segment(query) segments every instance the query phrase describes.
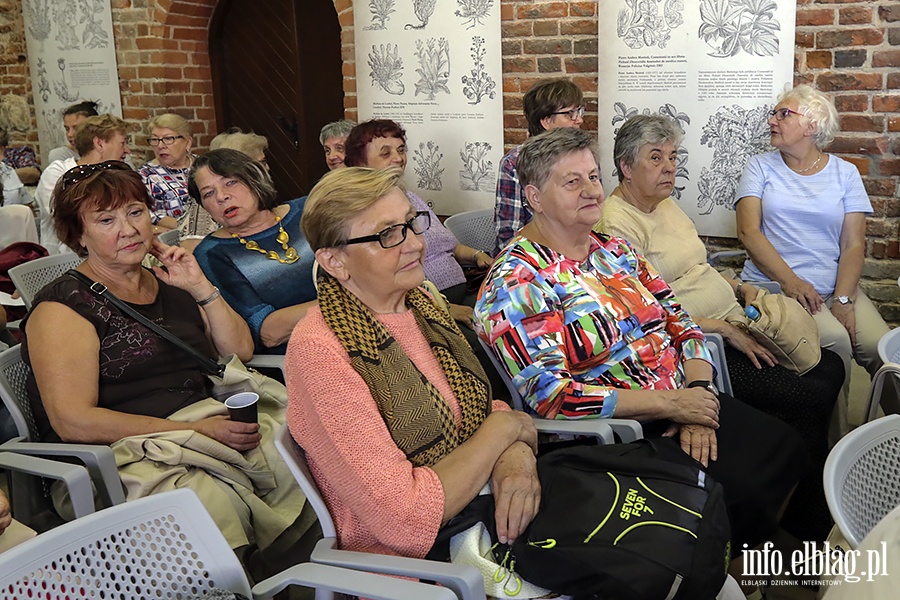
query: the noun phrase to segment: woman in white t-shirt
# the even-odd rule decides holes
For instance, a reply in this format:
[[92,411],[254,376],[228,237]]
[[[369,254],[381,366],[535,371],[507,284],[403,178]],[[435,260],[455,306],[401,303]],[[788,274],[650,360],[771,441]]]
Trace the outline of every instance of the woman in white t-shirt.
[[[822,345],[843,356],[848,381],[851,355],[872,374],[881,366],[876,344],[888,328],[878,311],[858,287],[864,261],[866,215],[872,213],[872,207],[857,168],[847,161],[823,152],[821,148],[830,143],[838,129],[837,113],[830,99],[807,85],[800,85],[782,95],[769,117],[771,143],[778,151],[751,157],[746,166],[736,195],[737,231],[749,254],[741,277],[746,281],[774,280],[780,283],[784,293],[798,300],[814,317],[819,327]],[[841,414],[841,434],[846,432],[846,411]]]

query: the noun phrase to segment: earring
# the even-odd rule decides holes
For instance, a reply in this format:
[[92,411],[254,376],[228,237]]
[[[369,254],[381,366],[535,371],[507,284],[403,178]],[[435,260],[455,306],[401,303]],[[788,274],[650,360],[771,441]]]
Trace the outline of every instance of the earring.
[[625,181],[628,185],[629,184],[631,183],[631,179],[630,178],[626,178]]

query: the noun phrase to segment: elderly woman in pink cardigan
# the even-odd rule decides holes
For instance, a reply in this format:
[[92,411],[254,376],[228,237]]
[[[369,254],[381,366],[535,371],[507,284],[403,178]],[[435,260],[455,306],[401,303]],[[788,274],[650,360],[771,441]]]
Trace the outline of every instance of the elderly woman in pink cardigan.
[[536,432],[530,418],[491,398],[487,377],[450,314],[423,289],[424,232],[431,226],[429,213],[416,211],[401,188],[397,171],[352,167],[328,172],[310,193],[301,225],[321,267],[317,278],[319,307],[310,310],[293,332],[285,359],[289,394],[288,421],[293,436],[306,452],[312,473],[335,521],[340,548],[421,558],[428,553],[442,525],[458,513],[490,482],[495,500],[497,530],[501,541],[512,540],[522,533],[538,510],[540,491],[535,462]]

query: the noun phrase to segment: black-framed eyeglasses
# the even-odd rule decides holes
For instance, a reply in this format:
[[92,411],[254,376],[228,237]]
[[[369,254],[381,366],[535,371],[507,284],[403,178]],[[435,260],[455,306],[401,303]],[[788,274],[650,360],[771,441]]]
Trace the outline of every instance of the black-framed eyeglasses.
[[800,116],[804,116],[803,114],[785,107],[771,110],[768,114],[775,117],[777,121],[781,121],[788,117],[789,115],[794,114]]
[[566,115],[571,121],[575,121],[583,117],[585,112],[585,106],[580,106],[573,109],[564,111],[559,111],[551,113],[551,115]]
[[178,139],[185,139],[185,136],[181,135],[175,136],[151,137],[147,140],[151,146],[155,147],[160,145],[161,143],[168,146],[174,143]]
[[407,236],[407,231],[410,230],[417,235],[421,235],[430,228],[431,219],[428,211],[419,211],[411,219],[404,223],[395,225],[388,227],[377,233],[372,235],[354,238],[345,241],[344,244],[354,244],[370,242],[378,242],[382,248],[387,249],[398,246],[406,240]]
[[118,160],[109,160],[104,162],[82,165],[78,165],[65,172],[62,177],[62,189],[66,189],[70,186],[80,182],[99,172],[110,169],[117,170],[131,170],[130,166],[123,162]]

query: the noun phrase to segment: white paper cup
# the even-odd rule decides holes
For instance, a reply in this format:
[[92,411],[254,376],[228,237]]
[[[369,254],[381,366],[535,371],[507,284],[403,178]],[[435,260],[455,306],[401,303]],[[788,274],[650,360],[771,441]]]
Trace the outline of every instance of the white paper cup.
[[231,419],[235,421],[254,423],[258,423],[257,402],[260,396],[253,392],[243,392],[231,396],[225,400],[224,404],[228,408]]

